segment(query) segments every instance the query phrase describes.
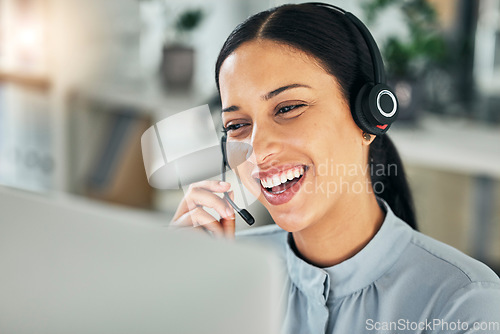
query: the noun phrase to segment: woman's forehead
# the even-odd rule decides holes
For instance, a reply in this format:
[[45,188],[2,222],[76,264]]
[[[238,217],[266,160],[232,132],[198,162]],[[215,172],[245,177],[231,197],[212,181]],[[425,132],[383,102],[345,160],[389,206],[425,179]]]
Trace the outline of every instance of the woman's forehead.
[[271,68],[287,68],[292,71],[295,67],[288,67],[291,65],[311,66],[318,66],[318,62],[314,57],[299,49],[292,46],[265,39],[259,39],[243,43],[225,59],[221,67],[221,75],[225,72],[232,69],[246,70],[250,73]]
[[249,93],[258,88],[262,92],[274,89],[278,85],[288,84],[292,82],[301,82],[305,84],[320,84],[322,80],[330,81],[334,78],[320,66],[315,58],[300,50],[290,46],[268,40],[254,40],[243,44],[227,57],[221,67],[219,79],[221,92],[222,97],[226,93],[242,90]]

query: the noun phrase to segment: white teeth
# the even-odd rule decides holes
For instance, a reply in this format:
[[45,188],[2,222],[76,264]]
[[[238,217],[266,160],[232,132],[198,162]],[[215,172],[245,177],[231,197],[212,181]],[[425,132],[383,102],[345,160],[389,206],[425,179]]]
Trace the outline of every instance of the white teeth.
[[300,173],[299,169],[294,169],[293,174],[294,172],[294,176],[295,178],[300,177],[301,174]]
[[279,176],[278,175],[274,175],[272,179],[272,185],[273,187],[277,186],[281,184],[281,180]]
[[273,182],[272,178],[267,178],[266,181],[267,187],[270,188],[272,187],[273,183]]
[[288,181],[288,180],[292,180],[299,177],[304,174],[304,167],[300,166],[302,167],[291,169],[278,175],[274,175],[265,179],[261,180],[261,185],[265,188],[270,188],[275,187]]

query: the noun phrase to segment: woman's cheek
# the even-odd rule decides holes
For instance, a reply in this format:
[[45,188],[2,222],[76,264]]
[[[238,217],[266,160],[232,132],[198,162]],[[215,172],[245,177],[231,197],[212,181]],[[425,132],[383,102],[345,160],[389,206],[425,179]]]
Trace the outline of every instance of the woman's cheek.
[[238,174],[243,184],[250,193],[256,197],[260,196],[261,194],[261,190],[260,183],[256,182],[252,177],[251,174],[253,170],[253,166],[254,165],[249,162],[244,162],[246,163],[241,164],[237,169]]

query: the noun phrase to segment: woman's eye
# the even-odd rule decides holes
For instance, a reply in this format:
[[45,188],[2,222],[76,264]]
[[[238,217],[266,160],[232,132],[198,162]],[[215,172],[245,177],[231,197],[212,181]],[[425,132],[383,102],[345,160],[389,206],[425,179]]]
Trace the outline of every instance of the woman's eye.
[[231,124],[224,127],[225,132],[227,132],[237,130],[246,125],[248,124],[244,123],[238,123],[236,124]]
[[278,109],[276,113],[277,114],[284,114],[289,112],[295,109],[305,106],[305,104],[298,104],[296,105],[292,105],[284,106]]

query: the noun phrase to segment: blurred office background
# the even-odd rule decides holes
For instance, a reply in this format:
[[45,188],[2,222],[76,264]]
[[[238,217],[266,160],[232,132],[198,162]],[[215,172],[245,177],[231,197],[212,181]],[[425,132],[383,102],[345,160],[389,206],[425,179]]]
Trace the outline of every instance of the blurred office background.
[[[0,184],[4,187],[19,188],[51,198],[58,198],[62,195],[105,203],[117,210],[125,208],[162,215],[167,223],[182,196],[182,190],[155,190],[148,185],[141,154],[140,137],[149,126],[170,115],[209,102],[217,127],[218,99],[213,77],[215,59],[224,40],[236,25],[251,14],[286,2],[274,0],[86,0],[0,0]],[[400,121],[391,130],[391,134],[403,157],[414,193],[420,227],[422,231],[496,267],[500,268],[500,0],[357,0],[329,1],[344,8],[366,21],[380,45],[390,78],[403,108]],[[250,208],[261,223],[270,222],[269,217],[255,202]]]

